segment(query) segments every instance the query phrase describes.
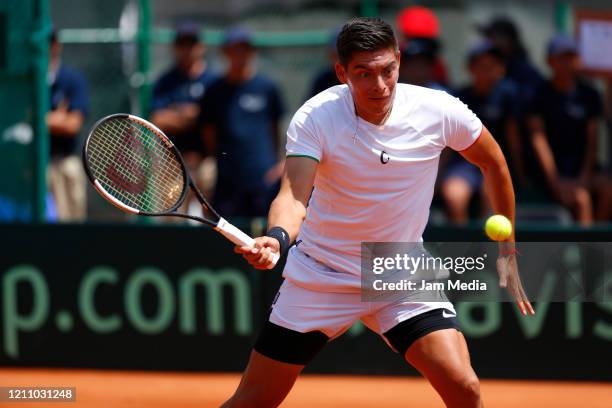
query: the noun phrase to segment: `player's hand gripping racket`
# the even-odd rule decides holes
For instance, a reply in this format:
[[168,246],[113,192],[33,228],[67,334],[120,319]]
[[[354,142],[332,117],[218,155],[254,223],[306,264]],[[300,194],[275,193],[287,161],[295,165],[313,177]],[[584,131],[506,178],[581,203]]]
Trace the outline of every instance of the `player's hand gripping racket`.
[[[99,193],[107,200],[120,209],[129,213],[148,216],[176,216],[196,220],[212,227],[236,245],[243,246],[254,246],[253,239],[221,217],[205,199],[189,175],[181,155],[167,136],[153,124],[141,118],[127,114],[115,114],[103,118],[94,125],[88,136],[83,149],[83,160],[85,169],[89,179]],[[189,186],[203,207],[203,218],[176,212],[183,203],[187,195]],[[272,267],[277,263],[279,256],[274,254]]]

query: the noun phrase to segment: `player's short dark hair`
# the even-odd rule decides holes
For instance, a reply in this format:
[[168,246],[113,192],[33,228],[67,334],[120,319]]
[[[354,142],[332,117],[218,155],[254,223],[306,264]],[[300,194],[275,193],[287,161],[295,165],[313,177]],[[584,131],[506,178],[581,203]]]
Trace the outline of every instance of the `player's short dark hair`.
[[392,27],[383,20],[379,18],[361,17],[354,18],[344,24],[338,36],[336,43],[338,58],[342,65],[347,66],[352,55],[357,52],[368,51],[376,51],[387,48],[397,51],[397,42]]

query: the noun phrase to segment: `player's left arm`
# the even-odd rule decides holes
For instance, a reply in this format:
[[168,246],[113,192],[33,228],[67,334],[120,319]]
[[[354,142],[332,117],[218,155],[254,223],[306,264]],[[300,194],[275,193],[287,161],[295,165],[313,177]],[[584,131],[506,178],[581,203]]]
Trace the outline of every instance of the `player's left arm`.
[[[500,214],[506,216],[512,223],[514,227],[515,217],[515,198],[514,191],[510,174],[506,160],[499,146],[489,131],[483,126],[482,131],[478,139],[468,148],[459,152],[466,160],[480,168],[483,175],[487,193],[495,214]],[[515,241],[514,228],[513,228],[512,234],[507,240],[511,242]]]
[[513,226],[512,233],[508,240],[500,243],[500,256],[496,263],[500,279],[500,287],[506,287],[514,298],[523,315],[530,314],[536,314],[527,297],[522,285],[519,275],[514,243],[515,239],[514,229],[515,219],[515,195],[509,170],[504,156],[499,146],[489,131],[483,126],[480,136],[470,147],[460,153],[466,160],[479,167],[483,175],[487,193],[492,206],[494,213],[503,215],[510,219]]

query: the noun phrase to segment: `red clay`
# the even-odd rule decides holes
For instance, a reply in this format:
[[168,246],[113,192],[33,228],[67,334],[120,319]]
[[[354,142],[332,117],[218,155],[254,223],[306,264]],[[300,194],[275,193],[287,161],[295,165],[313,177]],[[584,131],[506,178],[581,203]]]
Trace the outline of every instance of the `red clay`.
[[[0,386],[72,386],[77,388],[77,403],[14,403],[0,402],[1,407],[27,408],[31,407],[106,408],[174,407],[191,408],[218,407],[234,390],[239,381],[238,374],[187,373],[46,369],[0,369]],[[402,377],[327,376],[303,375],[281,407],[286,408],[328,408],[347,407],[354,408],[377,407],[383,408],[408,407],[428,408],[443,407],[442,402],[425,380],[418,378]],[[482,391],[486,408],[546,407],[563,408],[575,407],[612,408],[612,384],[567,382],[482,380]]]

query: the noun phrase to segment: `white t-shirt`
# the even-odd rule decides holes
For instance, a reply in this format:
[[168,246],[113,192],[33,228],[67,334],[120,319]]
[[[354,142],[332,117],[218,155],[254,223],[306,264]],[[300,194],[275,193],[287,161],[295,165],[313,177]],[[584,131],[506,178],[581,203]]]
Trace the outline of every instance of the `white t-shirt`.
[[420,242],[429,217],[429,210],[433,195],[440,153],[447,146],[458,151],[468,148],[476,141],[482,130],[482,123],[465,104],[445,92],[404,84],[397,84],[391,115],[381,127],[370,123],[356,115],[352,97],[347,85],[335,86],[311,98],[294,115],[287,131],[287,156],[309,156],[319,162],[314,184],[314,188],[297,241],[302,241],[290,253],[290,257],[296,257],[299,250],[323,265],[317,270],[288,266],[296,263],[289,260],[283,276],[299,285],[320,290],[345,292],[360,290],[361,242]]

